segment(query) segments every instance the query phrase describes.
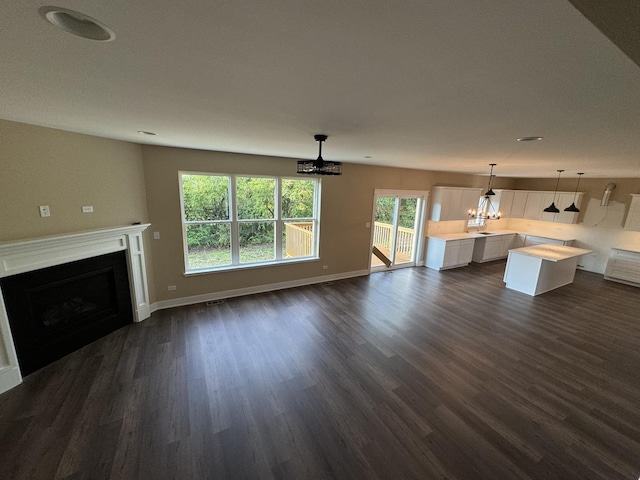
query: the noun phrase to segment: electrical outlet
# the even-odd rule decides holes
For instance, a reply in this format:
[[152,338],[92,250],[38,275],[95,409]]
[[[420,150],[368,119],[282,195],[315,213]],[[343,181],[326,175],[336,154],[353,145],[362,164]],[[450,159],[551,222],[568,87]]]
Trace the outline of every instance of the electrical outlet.
[[156,240],[160,239],[160,232],[156,231],[154,232],[153,233],[153,238]]
[[323,265],[322,268],[324,270],[328,269],[328,265]]
[[169,285],[168,287],[168,291],[175,291],[177,289],[176,285]]
[[93,213],[94,211],[93,206],[82,206],[82,213]]
[[43,206],[39,206],[39,210],[41,218],[42,217],[50,217],[50,210],[49,206],[45,206],[47,205]]

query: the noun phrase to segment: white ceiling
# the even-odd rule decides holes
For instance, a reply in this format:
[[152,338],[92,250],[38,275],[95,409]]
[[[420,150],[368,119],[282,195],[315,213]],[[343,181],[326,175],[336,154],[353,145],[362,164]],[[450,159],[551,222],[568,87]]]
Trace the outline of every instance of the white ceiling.
[[[111,27],[117,35],[113,42],[96,42],[70,35],[46,23],[37,12],[47,1],[0,1],[0,118],[134,142],[299,158],[316,157],[315,132],[330,135],[322,151],[325,159],[423,169],[486,174],[490,163],[497,163],[497,176],[554,177],[557,169],[585,173],[585,177],[640,177],[640,68],[566,0],[401,0],[273,0],[268,2],[192,0],[57,0],[55,5],[80,11]],[[544,136],[540,142],[516,142],[517,136]],[[142,137],[137,130],[156,131],[157,137]]]

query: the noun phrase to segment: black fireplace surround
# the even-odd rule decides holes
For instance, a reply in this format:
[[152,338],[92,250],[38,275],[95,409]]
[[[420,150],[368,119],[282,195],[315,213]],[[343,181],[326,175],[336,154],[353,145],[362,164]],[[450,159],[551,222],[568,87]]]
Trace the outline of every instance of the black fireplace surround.
[[0,285],[3,291],[10,326],[22,375],[25,376],[133,321],[132,307],[125,251],[121,251],[4,278],[0,280]]

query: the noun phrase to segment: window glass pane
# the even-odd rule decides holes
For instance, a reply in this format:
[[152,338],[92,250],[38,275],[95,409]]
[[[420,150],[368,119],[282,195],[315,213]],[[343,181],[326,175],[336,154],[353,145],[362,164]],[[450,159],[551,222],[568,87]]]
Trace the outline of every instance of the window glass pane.
[[307,257],[312,256],[314,251],[313,244],[314,235],[313,228],[313,222],[285,222],[283,233],[283,258],[290,258]]
[[265,222],[243,222],[239,223],[239,243],[240,263],[248,263],[272,260],[275,260],[275,222],[271,221]]
[[210,220],[229,220],[229,177],[225,176],[201,175],[194,175],[184,174],[182,177],[182,186],[185,217],[187,221]]
[[395,252],[394,262],[396,265],[404,263],[410,263],[414,261],[415,226],[416,218],[418,213],[417,208],[418,202],[418,198],[402,198],[399,205],[398,228],[396,233]]
[[231,265],[230,228],[230,223],[219,223],[221,224],[191,225],[187,225],[188,265],[189,269],[194,269],[227,265]]
[[317,182],[314,180],[282,179],[282,218],[308,218],[313,217],[313,208],[315,195],[315,187]]
[[275,190],[276,182],[274,178],[246,177],[237,177],[236,192],[238,215],[238,219],[275,219]]

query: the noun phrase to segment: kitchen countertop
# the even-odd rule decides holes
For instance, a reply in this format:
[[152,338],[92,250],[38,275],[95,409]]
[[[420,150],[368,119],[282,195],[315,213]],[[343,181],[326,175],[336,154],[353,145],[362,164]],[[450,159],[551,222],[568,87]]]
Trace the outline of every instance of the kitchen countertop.
[[503,235],[516,234],[526,235],[534,237],[544,238],[552,240],[567,241],[575,240],[575,238],[559,235],[538,234],[529,232],[521,232],[510,230],[499,230],[495,229],[488,232],[462,232],[446,234],[440,234],[428,235],[429,238],[432,238],[444,240],[450,240],[471,239],[495,236]]
[[631,252],[636,253],[640,253],[640,247],[610,247],[615,250],[619,250]]
[[469,239],[482,238],[486,237],[503,235],[516,234],[516,231],[506,230],[493,230],[484,233],[472,232],[460,232],[456,233],[444,234],[428,235],[429,238],[433,238],[445,240],[452,240]]
[[568,236],[560,234],[555,234],[551,235],[545,234],[541,234],[529,232],[518,232],[523,235],[542,238],[554,240],[567,241],[576,241],[575,237]]
[[509,250],[510,255],[513,253],[536,257],[546,260],[556,262],[583,255],[594,252],[591,250],[583,249],[569,246],[548,244],[544,244],[542,245],[536,245]]

